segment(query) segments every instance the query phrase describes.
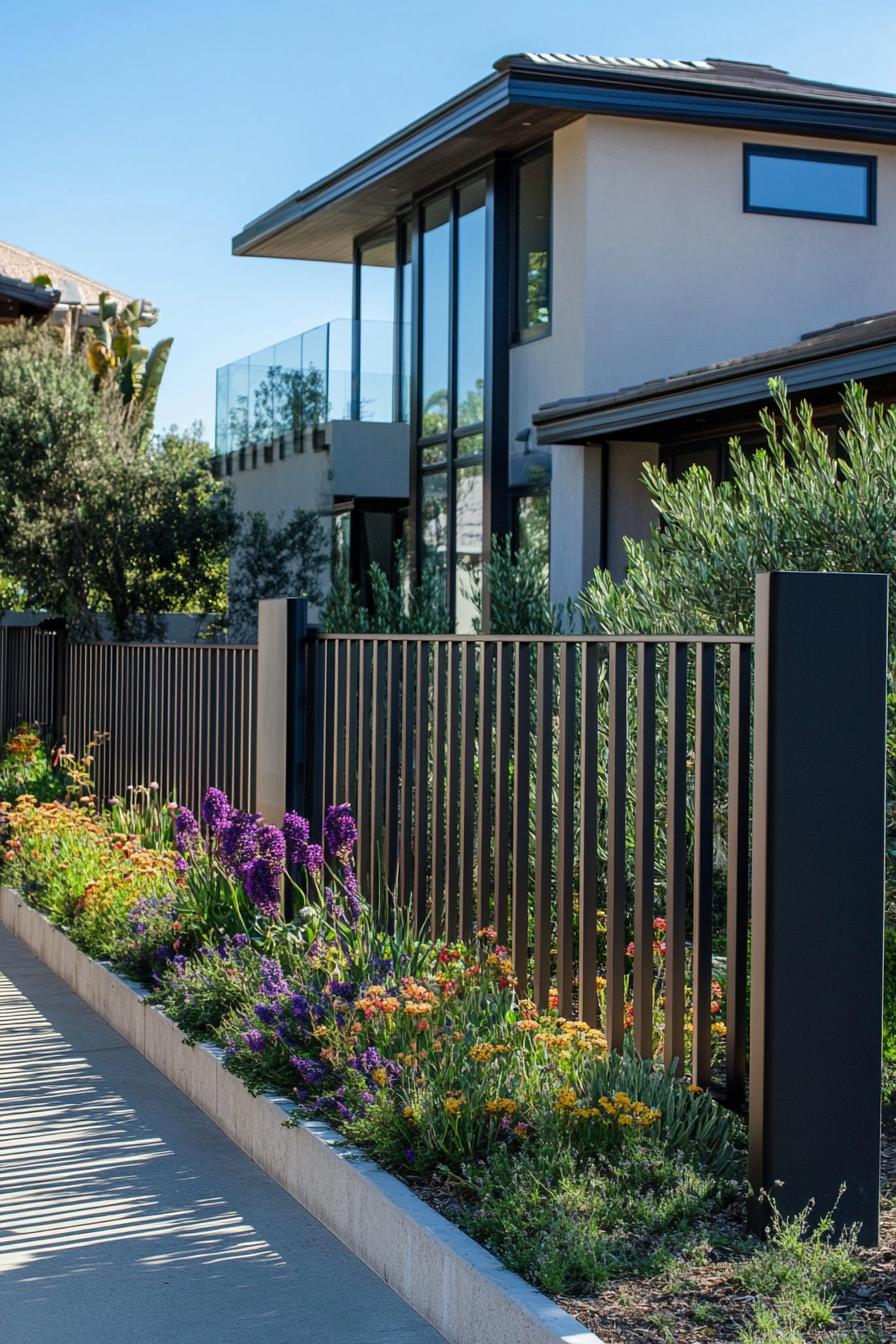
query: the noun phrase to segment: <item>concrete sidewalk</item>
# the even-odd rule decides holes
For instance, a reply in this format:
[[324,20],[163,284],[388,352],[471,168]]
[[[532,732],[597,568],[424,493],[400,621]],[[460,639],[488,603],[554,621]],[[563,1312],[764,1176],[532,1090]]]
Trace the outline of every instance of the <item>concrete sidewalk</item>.
[[272,1344],[437,1344],[443,1338],[220,1133],[211,1121],[11,936],[0,929],[0,1339],[6,1344],[204,1344],[257,1340]]

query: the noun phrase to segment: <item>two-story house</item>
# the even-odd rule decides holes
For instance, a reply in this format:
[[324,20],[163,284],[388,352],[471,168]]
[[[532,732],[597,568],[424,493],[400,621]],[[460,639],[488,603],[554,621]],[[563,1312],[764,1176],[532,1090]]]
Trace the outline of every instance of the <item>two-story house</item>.
[[896,96],[806,81],[771,67],[720,60],[676,61],[549,54],[506,56],[478,84],[248,224],[233,242],[234,253],[341,262],[354,267],[353,317],[219,371],[217,432],[221,471],[231,474],[240,508],[314,507],[333,515],[356,577],[370,558],[383,557],[404,527],[415,565],[439,565],[459,629],[468,628],[467,577],[488,553],[491,536],[511,532],[549,569],[553,598],[575,594],[597,565],[623,570],[622,536],[644,534],[653,513],[639,476],[644,461],[664,461],[674,473],[699,460],[723,476],[730,433],[754,433],[770,376],[779,373],[835,425],[838,387],[854,376],[886,399],[896,382]]

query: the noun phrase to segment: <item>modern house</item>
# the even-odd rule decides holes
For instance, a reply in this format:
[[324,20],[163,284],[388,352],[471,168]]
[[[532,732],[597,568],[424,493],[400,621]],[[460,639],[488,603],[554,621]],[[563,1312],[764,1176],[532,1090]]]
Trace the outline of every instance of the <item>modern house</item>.
[[[675,61],[550,54],[503,57],[486,78],[333,173],[264,212],[232,241],[235,254],[342,262],[354,268],[353,317],[219,371],[217,448],[241,508],[314,507],[335,516],[355,568],[384,553],[404,527],[415,565],[439,565],[459,629],[468,628],[467,575],[487,556],[492,535],[512,532],[549,570],[553,598],[575,594],[597,564],[622,573],[622,536],[644,534],[653,512],[639,478],[643,462],[663,460],[674,473],[699,460],[723,475],[729,434],[755,432],[769,377],[779,373],[836,425],[838,389],[846,378],[862,378],[882,398],[893,394],[896,379],[896,95],[816,83],[768,66],[721,60]],[[386,293],[392,322],[380,319]]]

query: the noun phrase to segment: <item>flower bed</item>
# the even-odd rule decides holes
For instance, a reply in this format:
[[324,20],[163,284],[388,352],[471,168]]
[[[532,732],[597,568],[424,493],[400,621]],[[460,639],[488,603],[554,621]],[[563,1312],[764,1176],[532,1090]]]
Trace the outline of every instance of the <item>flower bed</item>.
[[[398,910],[389,929],[378,926],[358,893],[352,862],[355,826],[346,806],[329,809],[322,846],[312,840],[307,822],[293,813],[277,828],[231,808],[223,794],[209,790],[200,823],[182,808],[163,809],[146,793],[143,807],[94,813],[89,806],[37,801],[33,794],[3,805],[3,877],[87,950],[153,987],[153,999],[189,1036],[222,1044],[227,1068],[256,1092],[274,1090],[294,1098],[297,1115],[325,1118],[537,1286],[582,1301],[619,1279],[650,1275],[704,1254],[707,1238],[732,1238],[729,1205],[743,1193],[743,1147],[738,1123],[703,1094],[632,1054],[608,1055],[601,1032],[537,1009],[517,995],[509,959],[490,928],[482,931],[474,947],[430,943],[415,937]],[[279,918],[279,888],[290,885],[298,915],[288,923]]]

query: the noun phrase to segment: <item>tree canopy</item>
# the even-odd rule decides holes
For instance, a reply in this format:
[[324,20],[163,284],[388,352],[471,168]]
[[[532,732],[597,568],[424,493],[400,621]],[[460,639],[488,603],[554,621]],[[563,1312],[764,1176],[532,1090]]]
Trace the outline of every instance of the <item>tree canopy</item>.
[[107,613],[116,639],[144,638],[158,633],[158,614],[169,610],[219,610],[224,602],[227,551],[235,526],[230,492],[211,477],[209,450],[197,426],[184,435],[173,429],[153,438],[147,432],[149,412],[125,401],[115,380],[96,381],[81,353],[67,354],[54,334],[48,329],[16,327],[0,333],[0,515],[3,521],[3,568],[28,604],[67,618],[77,634],[98,636],[97,612]]

